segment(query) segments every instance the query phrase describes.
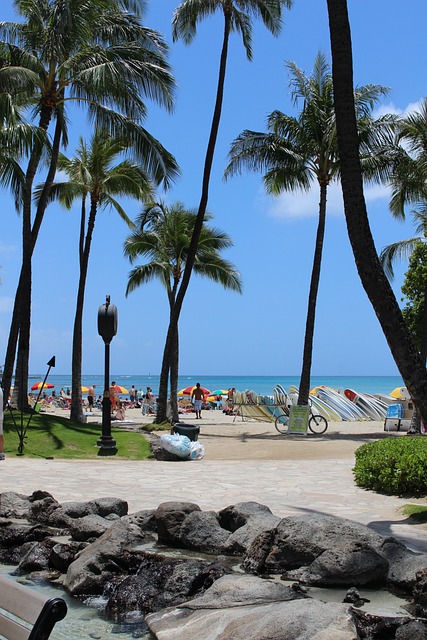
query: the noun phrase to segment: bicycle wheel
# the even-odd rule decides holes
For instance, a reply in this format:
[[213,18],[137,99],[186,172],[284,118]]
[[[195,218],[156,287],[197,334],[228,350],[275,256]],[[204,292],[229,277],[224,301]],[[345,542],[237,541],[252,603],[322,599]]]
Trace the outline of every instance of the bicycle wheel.
[[275,427],[278,432],[282,434],[284,434],[288,433],[288,416],[287,416],[283,414],[279,416],[278,416],[275,421]]
[[308,427],[311,432],[318,435],[322,434],[326,431],[328,427],[328,423],[325,417],[318,415],[313,415],[309,418]]

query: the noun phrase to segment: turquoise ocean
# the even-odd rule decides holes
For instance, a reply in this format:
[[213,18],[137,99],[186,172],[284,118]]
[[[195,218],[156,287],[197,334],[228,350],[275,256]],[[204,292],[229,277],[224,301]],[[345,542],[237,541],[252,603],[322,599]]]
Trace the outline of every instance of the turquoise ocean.
[[[201,375],[180,375],[179,380],[179,389],[199,383],[211,391],[233,387],[240,391],[252,390],[261,395],[267,395],[272,394],[275,384],[281,384],[287,391],[290,385],[299,386],[299,375],[291,376],[243,376],[233,375],[221,376]],[[323,385],[339,390],[349,388],[362,393],[383,393],[388,394],[395,388],[403,385],[402,379],[398,376],[311,376],[311,387]],[[115,374],[110,376],[110,380],[127,389],[134,385],[136,389],[145,391],[148,385],[152,390],[156,396],[159,386],[159,376],[147,374],[143,375],[125,375]],[[66,390],[71,387],[71,375],[59,375],[50,373],[47,382],[55,385],[55,389],[58,393],[62,386]],[[82,375],[82,385],[87,386],[95,384],[101,396],[105,380],[103,375]],[[44,379],[44,374],[31,374],[29,382],[29,386]]]

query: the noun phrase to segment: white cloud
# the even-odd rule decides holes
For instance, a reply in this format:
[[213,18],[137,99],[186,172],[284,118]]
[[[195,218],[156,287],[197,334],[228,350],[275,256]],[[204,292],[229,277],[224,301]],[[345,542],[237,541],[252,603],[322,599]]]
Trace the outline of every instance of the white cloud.
[[[278,197],[268,196],[262,193],[258,199],[258,206],[267,216],[279,219],[287,220],[318,217],[319,211],[319,207],[320,191],[318,185],[313,185],[311,189],[307,192],[284,193]],[[328,187],[327,194],[327,216],[340,216],[344,215],[344,211],[341,187],[340,183],[334,183]],[[384,199],[388,201],[390,197],[389,187],[381,185],[372,185],[364,188],[365,199],[367,203]]]
[[393,103],[383,104],[373,111],[373,116],[376,118],[380,117],[386,114],[391,114],[400,115],[405,117],[412,113],[420,111],[422,101],[421,99],[416,102],[410,103],[405,107],[403,109],[395,106]]

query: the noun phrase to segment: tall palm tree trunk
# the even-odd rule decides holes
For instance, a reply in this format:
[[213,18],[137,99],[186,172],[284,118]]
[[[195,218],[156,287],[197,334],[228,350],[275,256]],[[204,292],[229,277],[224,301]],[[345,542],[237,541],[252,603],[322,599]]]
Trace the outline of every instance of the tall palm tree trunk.
[[172,352],[170,371],[171,410],[171,417],[172,423],[179,421],[178,404],[177,398],[178,388],[179,359],[179,331],[177,327],[177,331],[175,337],[175,343]]
[[168,383],[168,377],[177,327],[183,302],[190,280],[195,260],[200,234],[202,229],[208,201],[210,179],[222,108],[229,38],[230,33],[231,13],[227,12],[225,16],[225,21],[223,43],[221,55],[215,107],[206,154],[203,174],[201,198],[196,221],[189,248],[182,280],[171,313],[164,351],[159,383],[158,411],[156,418],[157,423],[165,422],[166,416],[166,410]]
[[315,247],[308,302],[304,343],[302,369],[299,388],[298,405],[307,405],[309,396],[313,345],[315,322],[316,307],[320,276],[325,229],[327,182],[323,180],[320,184],[320,194],[319,215]]
[[392,290],[382,268],[376,252],[369,224],[364,196],[359,155],[359,148],[354,104],[352,55],[351,38],[346,0],[327,0],[332,54],[332,69],[334,88],[334,96],[344,204],[348,232],[361,282],[372,304],[401,375],[415,404],[419,410],[423,421],[427,424],[427,375],[425,367],[413,343]]
[[[84,418],[82,406],[81,375],[82,377],[82,326],[84,303],[85,290],[87,277],[89,257],[97,209],[97,202],[92,200],[88,221],[88,227],[84,245],[84,250],[80,257],[80,271],[73,332],[72,355],[72,395],[70,415],[70,419],[79,422],[84,422]],[[84,206],[82,212],[82,218],[84,215]]]
[[[10,393],[17,346],[20,329],[20,313],[23,303],[23,297],[24,283],[28,276],[23,277],[24,267],[22,267],[15,296],[15,299],[5,359],[3,375],[4,404],[6,404]],[[35,218],[31,231],[31,259],[35,247],[39,232],[47,206],[50,190],[55,177],[62,134],[62,126],[57,119],[55,130],[50,164],[43,190],[38,204]],[[17,372],[16,379],[20,380],[18,371],[23,368],[17,366]],[[19,386],[28,388],[28,374],[27,376],[27,382]],[[40,160],[40,156],[33,161],[38,165]],[[31,183],[31,189],[34,179],[36,168]],[[31,314],[31,298],[30,300],[30,316]],[[27,182],[27,188],[30,183],[31,182]],[[28,312],[28,302],[27,304],[27,314]],[[33,195],[30,193],[29,198]],[[23,406],[18,404],[19,407]]]

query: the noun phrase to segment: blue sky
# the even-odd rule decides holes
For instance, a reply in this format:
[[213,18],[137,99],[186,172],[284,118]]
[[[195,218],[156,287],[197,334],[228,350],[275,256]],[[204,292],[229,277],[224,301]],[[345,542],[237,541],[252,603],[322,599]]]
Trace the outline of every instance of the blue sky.
[[[181,374],[291,375],[300,374],[307,300],[317,222],[319,194],[316,186],[310,194],[294,194],[271,200],[264,194],[260,174],[248,173],[224,183],[222,178],[231,141],[245,128],[266,131],[266,116],[276,108],[293,115],[286,61],[292,61],[309,74],[318,50],[330,58],[326,0],[294,0],[294,8],[286,13],[282,33],[276,40],[258,23],[253,32],[253,62],[248,62],[237,34],[231,39],[222,118],[212,176],[208,208],[214,216],[213,223],[231,236],[235,246],[224,255],[238,266],[244,285],[243,296],[222,290],[219,286],[193,276],[180,320],[180,370]],[[96,224],[88,274],[84,319],[83,374],[103,373],[104,345],[97,332],[97,311],[108,293],[118,309],[118,332],[111,345],[111,372],[125,374],[159,374],[167,326],[168,306],[165,292],[156,281],[124,297],[130,265],[123,256],[123,242],[129,231],[113,212],[100,212]],[[312,375],[394,375],[398,373],[374,313],[359,281],[347,235],[339,186],[329,189],[326,234],[317,310]],[[163,33],[171,46],[170,59],[177,82],[176,105],[172,116],[150,104],[146,126],[176,157],[183,175],[164,197],[168,203],[179,199],[189,207],[198,207],[204,158],[214,102],[223,24],[219,14],[201,24],[192,46],[171,42],[171,16],[179,0],[149,0],[145,24]],[[355,84],[377,83],[390,87],[390,93],[381,106],[381,112],[405,112],[414,108],[425,95],[425,27],[427,15],[426,0],[412,0],[411,6],[386,0],[348,0],[353,42]],[[43,372],[50,357],[56,355],[56,373],[71,372],[71,346],[78,273],[77,254],[79,208],[68,212],[53,204],[47,211],[34,256],[31,372]],[[21,261],[21,223],[6,192],[2,193],[3,224],[0,239],[0,362],[4,359],[11,312]],[[413,235],[412,224],[395,222],[389,214],[387,188],[368,188],[365,194],[372,231],[378,250],[390,243]],[[73,115],[68,155],[72,155],[78,136],[89,132],[82,111]],[[3,0],[0,15],[3,20],[14,19],[11,0]],[[405,264],[397,268],[394,287],[399,299]],[[138,214],[140,205],[131,202],[126,209],[132,219]]]

